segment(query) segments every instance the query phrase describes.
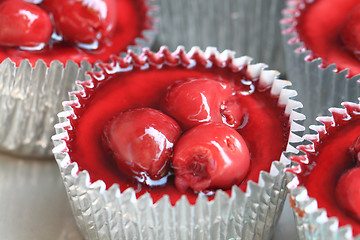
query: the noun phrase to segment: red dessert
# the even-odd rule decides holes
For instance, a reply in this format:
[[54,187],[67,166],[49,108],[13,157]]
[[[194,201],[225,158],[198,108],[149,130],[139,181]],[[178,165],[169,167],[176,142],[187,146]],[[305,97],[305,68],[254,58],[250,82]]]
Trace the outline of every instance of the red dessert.
[[360,34],[360,6],[358,0],[319,0],[311,1],[299,0],[295,1],[297,5],[296,11],[294,19],[286,19],[285,21],[295,23],[293,28],[284,31],[291,33],[296,33],[295,38],[290,40],[292,42],[302,42],[305,44],[297,50],[302,51],[310,50],[311,54],[305,59],[309,61],[320,57],[324,60],[322,68],[335,63],[338,71],[349,69],[347,77],[351,77],[360,73],[360,63],[358,57]]
[[223,124],[201,124],[184,133],[176,145],[172,165],[175,171],[175,184],[178,189],[183,192],[190,188],[197,192],[214,189],[228,189],[235,185],[240,184],[247,174],[250,166],[250,156],[246,143],[239,133],[234,129],[230,128]]
[[[232,87],[228,84],[210,79],[191,79],[182,83],[171,87],[171,88],[167,93],[164,99],[162,108],[164,112],[173,117],[178,121],[184,130],[189,129],[203,123],[215,122],[219,123],[226,122],[226,118],[220,112],[226,108],[225,100],[230,99],[233,93]],[[228,110],[229,119],[232,113]]]
[[358,203],[360,199],[359,163],[355,156],[358,154],[358,147],[357,143],[360,131],[360,105],[349,103],[343,103],[347,111],[336,109],[332,111],[335,123],[329,118],[322,118],[320,119],[325,125],[324,129],[318,129],[319,134],[318,137],[307,136],[314,143],[312,145],[299,146],[300,149],[307,153],[305,156],[295,156],[291,159],[301,163],[302,172],[299,176],[300,183],[306,187],[309,196],[316,199],[319,208],[325,208],[329,217],[338,217],[340,226],[351,224],[355,236],[360,233],[360,223]]
[[28,47],[35,47],[48,42],[52,33],[52,25],[50,17],[46,11],[34,4],[18,0],[8,0],[2,2],[0,5],[0,45],[10,47],[15,47],[19,46]]
[[[69,137],[65,139],[70,160],[78,164],[80,171],[85,170],[89,172],[91,182],[102,179],[108,187],[115,183],[119,184],[121,192],[131,188],[135,189],[137,197],[149,192],[154,202],[168,194],[173,205],[185,194],[192,205],[197,201],[197,191],[202,191],[212,200],[215,188],[222,188],[231,196],[231,185],[236,184],[245,191],[248,180],[258,181],[260,170],[269,171],[273,161],[279,159],[288,142],[289,120],[284,107],[278,105],[278,96],[273,96],[269,89],[259,85],[259,79],[251,77],[247,71],[247,65],[239,65],[231,58],[221,62],[215,54],[205,58],[200,51],[188,56],[181,48],[175,54],[163,49],[157,53],[146,51],[141,57],[131,55],[124,59],[115,58],[112,64],[101,65],[103,72],[93,73],[90,81],[82,83],[84,90],[76,93],[79,104],[72,103],[73,113],[69,118],[72,127],[67,129]],[[182,135],[175,144],[174,155],[170,161],[172,165],[162,184],[142,184],[126,174],[122,174],[117,165],[119,158],[113,156],[124,146],[118,147],[111,146],[112,151],[109,155],[109,144],[102,145],[104,131],[110,135],[118,135],[120,141],[134,143],[127,137],[135,132],[126,124],[133,124],[135,129],[145,129],[138,121],[149,123],[149,117],[128,117],[134,119],[134,123],[121,121],[120,127],[113,119],[137,109],[147,108],[162,110],[175,105],[179,110],[184,94],[178,89],[184,89],[195,98],[194,106],[190,107],[184,102],[185,112],[192,114],[193,110],[203,104],[208,103],[209,123],[203,123],[188,130],[186,126],[182,129]],[[222,111],[226,109],[236,117],[241,115],[241,124],[231,127],[222,121]],[[195,83],[203,94],[200,102],[196,91],[187,88],[187,83]],[[178,116],[176,111],[172,118],[178,122],[183,122],[183,115]],[[206,179],[205,183],[197,185],[193,180],[197,178]],[[183,175],[184,169],[191,170],[192,177]],[[115,126],[115,133],[108,130],[108,125]],[[163,134],[171,130],[166,128],[159,131]],[[208,94],[216,88],[219,94]],[[162,166],[166,166],[166,161],[162,161]],[[149,148],[153,149],[153,140]],[[159,176],[165,175],[161,170]],[[159,124],[163,127],[170,124]],[[169,97],[173,92],[175,97]],[[237,111],[241,107],[241,114]],[[213,156],[210,163],[209,156]]]
[[103,141],[106,148],[109,148],[110,152],[114,159],[119,169],[122,173],[131,177],[135,176],[138,180],[142,182],[146,181],[148,177],[153,180],[157,180],[167,175],[170,165],[170,160],[175,142],[180,135],[181,131],[176,121],[159,111],[151,108],[135,108],[121,113],[113,118],[105,128]]
[[13,0],[0,1],[0,62],[8,57],[18,65],[24,59],[28,59],[33,66],[38,59],[43,59],[48,66],[52,60],[58,60],[64,63],[69,59],[79,63],[84,60],[94,64],[97,60],[110,61],[110,54],[118,54],[126,50],[128,46],[135,45],[135,38],[143,38],[143,30],[151,30],[153,19],[147,14],[149,7],[144,0],[127,0],[123,1],[109,0],[92,0],[88,1],[62,0],[44,0],[38,4],[30,3],[19,0],[15,4]]
[[116,25],[116,0],[99,0],[85,1],[63,0],[43,0],[42,6],[52,15],[54,22],[56,33],[60,36],[62,36],[65,41],[76,44],[94,44],[100,42],[114,32]]

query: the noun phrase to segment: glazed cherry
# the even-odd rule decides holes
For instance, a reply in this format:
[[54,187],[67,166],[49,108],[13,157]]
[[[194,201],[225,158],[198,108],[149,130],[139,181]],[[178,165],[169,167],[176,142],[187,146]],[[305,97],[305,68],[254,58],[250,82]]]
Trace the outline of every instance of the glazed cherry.
[[[234,123],[240,121],[234,120],[239,114],[233,112],[233,110],[237,109],[235,105],[228,109],[224,105],[226,100],[232,98],[233,91],[230,84],[210,79],[191,79],[177,84],[170,88],[165,97],[163,103],[163,108],[164,112],[176,119],[182,128],[186,130],[203,123],[215,122],[217,123],[226,122],[229,118]],[[221,114],[226,112],[226,116]]]
[[356,160],[359,166],[360,162],[360,135],[353,143],[349,148],[349,152],[351,153],[355,160],[355,162]]
[[337,202],[339,203],[339,205],[353,216],[359,220],[360,220],[360,210],[359,206],[360,198],[360,167],[357,167],[350,170],[346,173],[342,175],[338,182],[335,190]]
[[138,108],[123,112],[112,119],[104,129],[103,143],[106,149],[110,149],[112,155],[120,171],[129,177],[135,178],[141,182],[147,183],[148,178],[153,180],[157,180],[165,176],[168,172],[175,142],[181,133],[180,127],[174,120],[163,113],[157,110],[149,108]]
[[65,41],[77,44],[87,44],[90,48],[91,43],[95,46],[101,40],[109,35],[115,30],[116,24],[116,0],[44,0],[43,3],[44,8],[52,14],[57,34],[61,35]]
[[347,49],[351,51],[357,58],[360,58],[360,5],[359,5],[351,11],[347,17],[347,18],[343,26],[343,28],[341,34],[341,38],[343,42]]
[[221,189],[225,190],[236,184],[240,184],[246,176],[250,167],[250,155],[245,141],[237,131],[223,124],[213,123],[199,125],[191,129],[179,138],[174,150],[174,155],[172,164],[175,174],[175,184],[178,189],[183,192],[189,188],[197,192],[206,190]]
[[38,6],[34,4],[18,0],[8,0],[0,2],[0,45],[11,47],[21,47],[40,48],[48,42],[52,33],[52,24],[48,13]]

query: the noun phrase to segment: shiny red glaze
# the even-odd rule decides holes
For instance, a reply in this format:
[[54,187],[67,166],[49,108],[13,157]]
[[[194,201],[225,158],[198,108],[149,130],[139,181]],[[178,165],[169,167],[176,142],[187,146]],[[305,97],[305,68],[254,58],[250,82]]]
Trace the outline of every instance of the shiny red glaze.
[[349,150],[349,148],[359,136],[360,128],[360,115],[356,114],[357,110],[355,108],[351,121],[346,117],[337,123],[335,128],[331,122],[325,124],[327,131],[322,137],[320,142],[315,145],[315,151],[307,153],[309,163],[302,166],[302,172],[299,178],[301,184],[306,186],[309,196],[314,198],[317,200],[319,208],[325,208],[329,217],[337,216],[339,220],[339,225],[342,226],[349,224],[352,226],[354,235],[360,234],[360,222],[352,216],[345,212],[338,202],[335,197],[335,188],[341,176],[351,169],[357,167],[357,164]]
[[54,22],[56,31],[58,35],[62,36],[65,41],[77,44],[91,44],[100,41],[113,33],[116,27],[116,0],[44,0],[42,6],[52,15]]
[[[199,65],[191,69],[184,66],[173,66],[163,65],[160,70],[157,65],[150,64],[147,70],[136,70],[115,74],[102,81],[96,81],[93,88],[84,90],[92,97],[80,98],[80,107],[73,108],[77,118],[70,119],[73,129],[69,130],[69,139],[66,146],[70,149],[69,154],[72,162],[77,162],[80,170],[88,170],[92,182],[101,179],[106,183],[107,188],[116,183],[120,185],[121,192],[131,187],[135,189],[137,197],[149,192],[155,203],[165,195],[169,195],[170,203],[175,204],[184,194],[191,204],[195,203],[198,196],[190,189],[184,193],[179,192],[174,183],[174,175],[169,177],[166,185],[154,188],[140,184],[136,181],[131,181],[120,174],[113,160],[104,150],[100,141],[102,137],[104,126],[117,114],[128,109],[143,107],[159,108],[168,89],[176,83],[192,79],[212,79],[216,81],[229,82],[244,91],[249,90],[249,86],[241,83],[241,79],[247,79],[246,67],[235,72],[232,69],[214,66],[209,69]],[[246,114],[246,120],[242,127],[237,130],[246,142],[251,156],[251,163],[249,173],[238,187],[245,192],[248,180],[258,181],[260,170],[269,171],[272,161],[279,159],[287,144],[288,138],[288,117],[284,115],[284,108],[277,105],[278,99],[270,95],[270,91],[257,91],[258,81],[250,79],[254,86],[255,91],[248,95],[239,95],[235,97]],[[231,195],[231,190],[226,190],[227,195]],[[214,195],[210,195],[208,199],[212,199]]]
[[250,167],[250,154],[244,139],[237,131],[223,124],[213,123],[208,124],[201,124],[187,131],[178,141],[174,150],[174,155],[172,163],[175,173],[175,185],[181,192],[185,192],[189,187],[196,192],[208,190],[221,189],[225,190],[230,188],[234,185],[240,184],[246,176]]
[[360,5],[359,5],[355,8],[348,14],[347,18],[344,23],[343,28],[341,32],[341,38],[344,44],[347,49],[354,53],[355,56],[360,57]]
[[[341,39],[342,30],[348,16],[351,11],[358,6],[359,2],[358,0],[318,0],[314,1],[306,1],[304,10],[300,10],[300,14],[296,20],[297,22],[296,29],[299,35],[299,39],[304,42],[306,48],[311,50],[314,54],[306,60],[311,60],[320,57],[324,60],[324,66],[335,63],[339,70],[349,69],[348,78],[360,73],[360,63],[353,53],[345,47]],[[353,28],[355,35],[359,32],[357,28]],[[351,30],[345,30],[348,32]]]
[[360,221],[360,210],[359,206],[360,200],[360,167],[357,167],[350,170],[340,177],[338,181],[336,186],[335,193],[336,199],[342,208],[344,209],[350,214]]
[[[120,171],[130,177],[149,177],[150,179],[157,180],[167,175],[170,166],[170,162],[173,152],[173,148],[176,141],[181,134],[181,130],[176,121],[159,111],[151,108],[136,108],[121,113],[112,119],[105,128],[103,141],[105,148],[109,148],[114,159]],[[147,179],[141,179],[145,181]]]
[[[72,60],[79,64],[82,60],[90,62],[92,64],[98,61],[109,62],[111,54],[119,55],[119,53],[126,51],[128,45],[135,45],[135,39],[138,37],[143,37],[142,32],[148,29],[152,29],[153,19],[148,14],[149,6],[146,0],[124,0],[116,2],[115,8],[117,13],[116,18],[116,28],[113,34],[112,34],[99,43],[99,47],[95,50],[89,50],[77,47],[76,45],[61,41],[56,41],[51,38],[44,48],[38,51],[26,51],[18,48],[10,47],[0,47],[0,61],[9,58],[18,65],[23,60],[28,58],[33,67],[38,59],[43,59],[48,66],[53,60],[58,60],[65,64],[68,60]],[[39,5],[41,8],[42,4]]]
[[[233,94],[232,86],[228,83],[203,78],[205,79],[192,79],[177,83],[169,89],[163,101],[163,111],[178,121],[183,130],[189,129],[203,123],[207,123],[211,122],[222,123],[224,118],[221,113],[221,108],[224,104],[226,99],[229,99]],[[230,108],[227,115],[231,115]]]
[[360,165],[360,135],[353,143],[349,148],[350,153],[352,154],[354,158],[358,165]]
[[48,13],[36,5],[19,0],[7,0],[0,3],[0,45],[10,47],[35,47],[48,42],[52,33],[52,24]]

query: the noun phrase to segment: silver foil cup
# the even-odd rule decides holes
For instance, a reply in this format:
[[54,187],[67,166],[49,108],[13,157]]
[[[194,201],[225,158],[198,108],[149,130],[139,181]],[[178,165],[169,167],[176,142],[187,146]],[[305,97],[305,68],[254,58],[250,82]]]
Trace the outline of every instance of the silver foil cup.
[[[306,188],[300,185],[300,182],[297,176],[301,174],[301,168],[298,163],[293,162],[289,172],[286,174],[289,182],[287,185],[290,193],[289,200],[290,198],[290,205],[292,208],[295,216],[297,232],[300,240],[360,240],[360,234],[357,236],[353,236],[352,229],[350,225],[339,227],[339,221],[337,217],[328,217],[326,209],[320,208],[318,206],[317,200],[309,196]],[[330,117],[318,117],[316,121],[320,122],[334,123],[330,126],[335,127],[337,126],[336,119],[349,119],[352,110],[345,106],[351,106],[358,105],[358,109],[360,109],[360,105],[350,102],[342,103],[345,108],[334,108],[328,109],[334,114]],[[304,135],[301,145],[313,145],[313,143],[322,141],[319,133],[324,133],[328,132],[324,125],[313,125],[309,127],[314,131],[310,134]],[[307,154],[301,151],[297,151],[297,155],[305,155]],[[357,114],[356,111],[351,114]]]
[[[329,64],[326,68],[320,67],[323,61],[321,57],[310,61],[306,60],[308,55],[313,54],[311,50],[304,47],[304,43],[291,41],[294,38],[298,36],[298,32],[289,30],[293,29],[296,23],[295,18],[298,13],[297,9],[304,0],[288,0],[286,8],[283,12],[283,18],[281,22],[282,33],[284,49],[285,49],[286,69],[287,78],[293,83],[294,89],[298,91],[299,99],[304,105],[303,112],[306,116],[306,120],[304,124],[308,130],[309,124],[316,124],[315,120],[317,116],[326,115],[329,107],[340,107],[342,101],[347,101],[356,102],[360,94],[360,84],[356,82],[360,79],[360,74],[350,78],[346,77],[348,70],[339,71],[335,71],[337,68],[335,63]],[[304,48],[303,51],[296,50],[300,48]]]
[[[0,150],[16,155],[38,157],[48,157],[52,155],[51,151],[53,147],[51,137],[54,133],[54,126],[57,121],[56,115],[62,108],[61,102],[68,98],[68,92],[73,91],[75,80],[83,81],[88,79],[86,72],[92,70],[97,70],[89,63],[84,61],[79,64],[69,61],[65,64],[55,60],[47,66],[44,61],[40,60],[36,62],[33,68],[28,60],[24,60],[17,66],[11,59],[7,59],[0,63],[0,125],[2,126],[0,130]],[[151,29],[147,29],[143,31],[141,37],[135,38],[135,44],[127,48],[136,52],[140,52],[143,46],[150,46],[153,42],[155,35],[155,26]],[[157,8],[155,0],[148,0],[149,6],[148,14],[153,24],[157,25]]]
[[[199,195],[195,205],[190,205],[185,195],[172,207],[167,194],[154,204],[151,195],[147,193],[137,199],[134,189],[130,188],[121,193],[121,186],[114,184],[108,188],[101,179],[91,184],[89,174],[86,170],[80,171],[77,163],[71,161],[65,141],[68,137],[67,129],[71,126],[68,117],[75,113],[70,106],[78,105],[78,98],[72,94],[72,100],[64,103],[64,111],[58,114],[60,123],[55,126],[57,134],[52,138],[55,146],[53,151],[61,173],[76,221],[85,239],[228,239],[233,238],[240,239],[270,239],[282,209],[287,192],[286,186],[285,167],[289,162],[283,152],[277,161],[273,161],[270,172],[262,171],[259,176],[258,183],[248,180],[246,192],[241,191],[238,186],[233,186],[231,196],[221,190],[217,191],[214,200],[209,201],[207,197]],[[134,56],[131,52],[125,57],[127,64],[114,64],[116,72],[131,71],[133,64],[139,69],[146,69],[148,65],[154,64],[160,68],[164,65],[178,65],[185,64],[190,69],[201,64],[210,68],[213,64],[230,63],[236,70],[247,64],[247,74],[254,78],[259,78],[259,88],[271,88],[271,94],[278,97],[278,104],[285,107],[285,114],[289,116],[290,132],[286,151],[291,152],[296,150],[294,146],[301,138],[297,135],[302,133],[305,129],[301,124],[305,117],[297,111],[303,107],[301,103],[292,99],[296,95],[296,91],[289,89],[290,82],[277,79],[279,72],[265,69],[266,64],[250,64],[251,58],[246,56],[235,58],[234,52],[225,51],[220,54],[215,48],[208,48],[203,52],[197,48],[193,48],[188,54],[181,47],[174,53],[169,52],[166,48],[162,48],[156,55],[156,63],[151,62],[155,54],[146,50],[139,56]],[[102,71],[114,73],[111,67],[105,67]],[[198,62],[196,56],[202,57]],[[79,90],[83,93],[82,89],[79,85]]]
[[215,46],[220,50],[231,49],[242,55],[249,55],[257,62],[265,62],[269,64],[270,68],[285,72],[285,67],[283,50],[281,42],[281,31],[279,25],[279,21],[281,18],[281,11],[285,5],[285,0],[226,0],[222,1],[216,0],[183,0],[179,1],[159,0],[159,4],[161,9],[160,16],[158,42],[168,46],[170,50],[174,50],[179,45],[183,45],[187,50],[194,46],[199,46],[203,49],[208,46]]

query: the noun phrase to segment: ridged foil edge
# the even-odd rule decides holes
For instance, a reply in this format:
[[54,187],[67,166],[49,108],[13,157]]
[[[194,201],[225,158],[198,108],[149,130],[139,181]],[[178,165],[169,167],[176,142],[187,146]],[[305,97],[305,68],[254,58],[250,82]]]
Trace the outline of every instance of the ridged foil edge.
[[360,84],[356,82],[360,79],[360,74],[351,78],[347,78],[348,70],[337,71],[337,67],[335,63],[330,64],[325,67],[321,66],[323,63],[323,58],[318,58],[311,61],[306,60],[313,52],[306,48],[303,42],[294,41],[298,36],[295,27],[296,22],[295,18],[298,13],[297,9],[300,4],[304,3],[304,0],[287,0],[287,5],[283,12],[283,18],[281,23],[283,43],[285,51],[286,67],[287,78],[293,83],[294,89],[298,91],[299,99],[304,105],[303,111],[307,118],[304,124],[307,129],[312,124],[316,124],[315,120],[317,116],[326,115],[329,107],[341,107],[341,102],[348,101],[355,102],[360,95]]
[[[48,67],[42,59],[38,60],[33,68],[26,58],[18,66],[9,58],[0,63],[0,125],[3,126],[0,131],[0,150],[19,156],[44,157],[51,156],[53,147],[51,139],[55,132],[53,127],[57,122],[56,114],[62,109],[61,102],[68,98],[68,91],[75,91],[74,84],[76,80],[84,81],[88,80],[87,71],[95,70],[89,62],[83,60],[79,65],[70,60],[64,64],[56,60],[52,61]],[[127,47],[135,52],[140,52],[143,47],[151,46],[154,41],[156,35],[158,20],[158,5],[157,0],[144,0],[148,4],[147,21],[152,26],[142,31],[141,36],[135,39],[135,44]]]
[[281,17],[281,11],[285,5],[285,0],[229,0],[225,1],[211,0],[183,0],[179,1],[159,0],[159,4],[161,9],[158,40],[160,44],[168,45],[170,50],[174,50],[179,45],[183,45],[188,50],[193,46],[198,46],[204,49],[208,46],[215,46],[220,50],[231,49],[235,51],[240,55],[249,55],[257,62],[265,62],[269,64],[270,68],[278,70],[283,73],[285,72],[285,63],[284,54],[281,42],[281,31],[278,23]]
[[[249,180],[245,194],[237,186],[233,186],[231,197],[221,190],[217,191],[214,201],[210,201],[204,196],[199,196],[195,205],[190,205],[185,196],[172,207],[167,195],[154,204],[149,194],[144,195],[137,199],[133,188],[120,192],[119,185],[114,184],[107,191],[105,183],[101,180],[91,183],[88,171],[79,171],[77,163],[72,163],[64,140],[68,139],[66,129],[71,128],[68,118],[73,112],[70,106],[78,103],[74,95],[70,102],[64,102],[64,111],[58,114],[60,123],[55,126],[57,135],[53,136],[54,147],[53,151],[59,167],[76,221],[85,239],[228,239],[232,237],[238,239],[270,239],[282,209],[287,192],[286,188],[285,167],[289,163],[284,152],[279,160],[272,163],[270,172],[261,171],[258,183]],[[214,57],[224,63],[230,61],[236,66],[248,65],[248,74],[253,77],[259,77],[260,87],[265,87],[271,86],[271,94],[279,97],[279,105],[286,106],[285,111],[289,115],[290,127],[291,131],[287,148],[288,153],[295,151],[297,144],[304,129],[302,123],[306,117],[297,111],[303,107],[301,103],[293,99],[297,92],[287,88],[292,84],[287,81],[277,79],[279,72],[265,69],[265,64],[250,64],[251,58],[245,56],[234,59],[234,52],[227,50],[220,54],[215,48],[208,48],[203,52],[197,48],[193,48],[188,54],[181,48],[172,54],[163,47],[158,59],[165,64],[181,64],[185,61],[194,64],[211,64]],[[134,56],[130,51],[126,58],[127,63],[134,64],[146,67],[149,60],[149,56],[155,54],[145,50],[141,56]],[[203,62],[194,62],[192,56],[202,56]],[[125,70],[118,63],[119,70]]]
[[[294,213],[298,235],[300,240],[312,240],[316,239],[323,240],[360,240],[360,234],[354,238],[351,225],[339,227],[339,221],[337,217],[328,217],[326,209],[318,208],[318,204],[316,199],[309,196],[307,190],[304,186],[301,186],[297,175],[301,173],[301,169],[298,163],[292,162],[290,170],[287,174],[288,182],[287,186],[290,193],[290,205],[292,208]],[[337,126],[337,120],[344,119],[348,119],[352,110],[346,106],[352,107],[357,105],[358,107],[357,111],[360,111],[360,105],[352,102],[343,102],[342,105],[345,108],[328,108],[332,115],[330,116],[321,116],[316,119],[319,123],[333,123],[331,127]],[[321,140],[321,136],[328,132],[324,124],[320,125],[311,125],[310,128],[313,133],[304,135],[300,145],[309,145],[309,151],[314,150],[313,144],[317,143]],[[305,152],[298,150],[296,155],[305,156]]]
[[62,107],[61,102],[68,97],[68,91],[74,90],[74,83],[76,79],[83,80],[87,80],[86,72],[92,69],[91,65],[85,61],[81,62],[80,66],[72,61],[68,61],[65,65],[58,61],[52,61],[48,67],[43,60],[38,60],[33,68],[28,60],[22,60],[18,67],[9,58],[0,63],[0,125],[2,126],[0,132],[0,150],[18,155],[27,156],[51,156],[52,143],[50,139],[54,133],[53,126],[57,122],[56,115]]

